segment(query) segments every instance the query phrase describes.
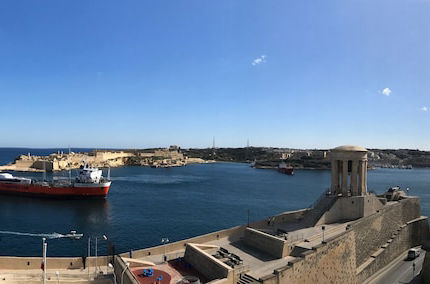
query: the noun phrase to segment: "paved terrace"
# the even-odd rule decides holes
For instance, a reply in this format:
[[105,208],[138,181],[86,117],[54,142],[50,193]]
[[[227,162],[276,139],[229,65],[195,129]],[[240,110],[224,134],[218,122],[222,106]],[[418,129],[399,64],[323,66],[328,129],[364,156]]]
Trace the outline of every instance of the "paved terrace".
[[[281,258],[273,256],[265,252],[246,244],[242,239],[236,240],[231,240],[228,238],[220,238],[222,239],[201,243],[201,245],[208,245],[209,249],[205,251],[211,255],[215,255],[219,247],[225,249],[230,253],[237,255],[244,262],[240,265],[237,265],[233,268],[242,272],[249,271],[248,274],[257,279],[272,273],[275,269],[283,267],[296,258],[291,255]],[[298,223],[284,224],[258,230],[278,237],[287,241],[293,247],[300,247],[301,250],[311,249],[315,246],[321,244],[323,237],[323,231],[321,225],[313,227],[305,228]],[[335,237],[345,231],[347,226],[351,222],[340,223],[325,225],[324,236],[325,239]],[[154,263],[156,266],[153,268],[161,268],[164,264],[164,254],[159,254],[142,257],[138,259]],[[184,249],[168,252],[166,255],[169,260],[183,257],[185,253],[185,247]],[[210,246],[216,246],[216,248],[210,248]],[[281,234],[279,229],[282,230]]]

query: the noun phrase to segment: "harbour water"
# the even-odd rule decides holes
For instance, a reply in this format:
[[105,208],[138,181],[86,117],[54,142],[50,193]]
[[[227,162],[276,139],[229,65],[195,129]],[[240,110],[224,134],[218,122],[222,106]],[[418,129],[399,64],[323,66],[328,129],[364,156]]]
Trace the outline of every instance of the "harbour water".
[[[282,175],[273,170],[261,170],[250,168],[248,164],[231,163],[196,164],[178,168],[161,168],[127,167],[110,169],[113,182],[109,196],[106,200],[61,200],[8,196],[0,196],[0,255],[38,256],[41,252],[41,234],[52,238],[48,240],[48,256],[84,256],[87,252],[87,236],[91,237],[106,235],[117,251],[122,252],[160,244],[161,238],[167,238],[171,241],[182,239],[241,224],[258,220],[285,211],[307,207],[327,188],[330,182],[329,171],[317,170],[297,170],[294,176]],[[423,215],[430,215],[430,169],[401,170],[397,169],[376,169],[369,172],[369,189],[382,192],[391,186],[397,185],[410,188],[410,194],[420,196]],[[59,239],[57,233],[64,234],[72,230],[85,234],[82,240]],[[105,253],[107,242],[99,239],[99,254]],[[40,178],[42,173],[15,173],[22,176]],[[0,163],[8,162],[13,154],[0,156]],[[68,176],[67,172],[58,174]],[[49,153],[50,149],[44,149]]]

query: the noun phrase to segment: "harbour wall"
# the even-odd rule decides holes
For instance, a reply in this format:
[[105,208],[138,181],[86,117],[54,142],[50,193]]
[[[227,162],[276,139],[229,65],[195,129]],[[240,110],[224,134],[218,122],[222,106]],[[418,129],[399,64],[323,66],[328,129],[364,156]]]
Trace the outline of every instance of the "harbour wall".
[[[80,257],[47,257],[46,266],[48,270],[53,269],[80,269],[86,267],[96,267],[96,262],[95,257],[84,258]],[[0,258],[0,268],[3,270],[22,270],[37,269],[41,269],[41,266],[43,258],[41,257],[19,257],[5,256]],[[97,266],[106,266],[108,262],[112,259],[111,256],[98,256],[97,259]]]

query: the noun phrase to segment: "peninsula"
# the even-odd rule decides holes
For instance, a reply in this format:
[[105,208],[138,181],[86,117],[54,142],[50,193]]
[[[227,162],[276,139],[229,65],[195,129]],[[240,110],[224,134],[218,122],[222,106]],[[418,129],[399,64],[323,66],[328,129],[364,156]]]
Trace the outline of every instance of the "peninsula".
[[88,163],[95,167],[101,168],[106,167],[136,166],[165,167],[175,167],[195,163],[206,163],[211,161],[204,160],[200,158],[191,158],[185,155],[178,146],[171,146],[168,148],[146,149],[140,150],[95,150],[91,152],[87,152],[77,153],[73,152],[67,153],[61,152],[53,153],[47,156],[35,156],[30,153],[17,157],[14,162],[7,165],[0,166],[0,170],[27,171],[33,171],[37,172],[46,171],[59,171],[79,168],[84,163]]

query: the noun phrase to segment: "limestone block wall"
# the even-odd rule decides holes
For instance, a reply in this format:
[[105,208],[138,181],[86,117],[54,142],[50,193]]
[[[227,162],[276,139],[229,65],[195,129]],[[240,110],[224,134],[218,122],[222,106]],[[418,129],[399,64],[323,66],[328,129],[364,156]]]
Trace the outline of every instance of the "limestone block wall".
[[211,256],[207,253],[200,249],[196,246],[192,244],[188,244],[185,253],[184,258],[186,262],[192,265],[194,269],[195,269],[204,275],[210,281],[218,279],[232,279],[233,275],[233,270],[227,265]]
[[[36,269],[40,269],[42,261],[42,257],[20,257],[2,256],[0,259],[0,268],[5,270],[9,269],[20,270]],[[84,267],[84,259],[81,257],[48,257],[46,266],[48,270],[55,269],[79,269]],[[111,257],[103,256],[99,256],[97,259],[98,266],[106,266],[107,262],[111,260]],[[94,267],[96,262],[94,257],[86,257],[85,260],[85,267]]]
[[268,219],[267,225],[276,225],[284,223],[290,223],[299,221],[299,220],[303,219],[307,212],[311,211],[313,209],[308,208],[294,211],[284,212],[278,215],[272,217]]
[[386,243],[376,250],[369,259],[365,261],[361,266],[357,268],[357,279],[358,283],[361,283],[379,270],[383,268],[402,253],[412,247],[418,246],[423,243],[424,239],[428,234],[428,222],[427,217],[422,217],[411,221],[404,225],[394,232],[390,239],[387,240]]
[[386,206],[378,212],[370,216],[363,218],[351,225],[355,233],[355,245],[358,249],[356,255],[356,261],[358,267],[365,262],[374,252],[378,248],[385,244],[386,241],[391,238],[392,234],[404,224],[409,221],[420,217],[420,211],[417,199],[413,198],[409,198]]
[[[18,270],[39,269],[41,268],[42,258],[40,257],[0,257],[0,268],[6,270],[11,269]],[[75,269],[83,267],[83,259],[79,257],[69,258],[58,258],[49,257],[47,260],[47,269]]]
[[318,224],[326,224],[335,223],[341,221],[350,220],[354,220],[373,214],[384,206],[377,196],[370,195],[365,196],[360,196],[344,197],[338,198],[331,208],[325,212],[317,223]]
[[289,247],[287,241],[282,239],[260,231],[250,228],[246,228],[244,235],[243,242],[248,245],[268,254],[275,257],[280,258],[287,256],[290,252]]
[[120,151],[118,152],[111,152],[109,151],[105,152],[97,151],[95,157],[95,161],[106,161],[106,160],[122,158],[127,157],[134,156],[134,154],[132,153]]
[[29,168],[33,166],[34,161],[32,160],[16,160],[15,163],[16,167],[21,168]]
[[328,239],[325,245],[318,245],[311,250],[303,253],[301,258],[298,258],[294,261],[289,262],[287,266],[275,270],[273,274],[263,278],[259,281],[265,284],[280,283],[290,284],[325,283],[329,284],[334,283],[340,283],[344,284],[351,283],[356,283],[356,268],[355,257],[354,236],[352,232],[347,231],[340,236],[332,239]]

